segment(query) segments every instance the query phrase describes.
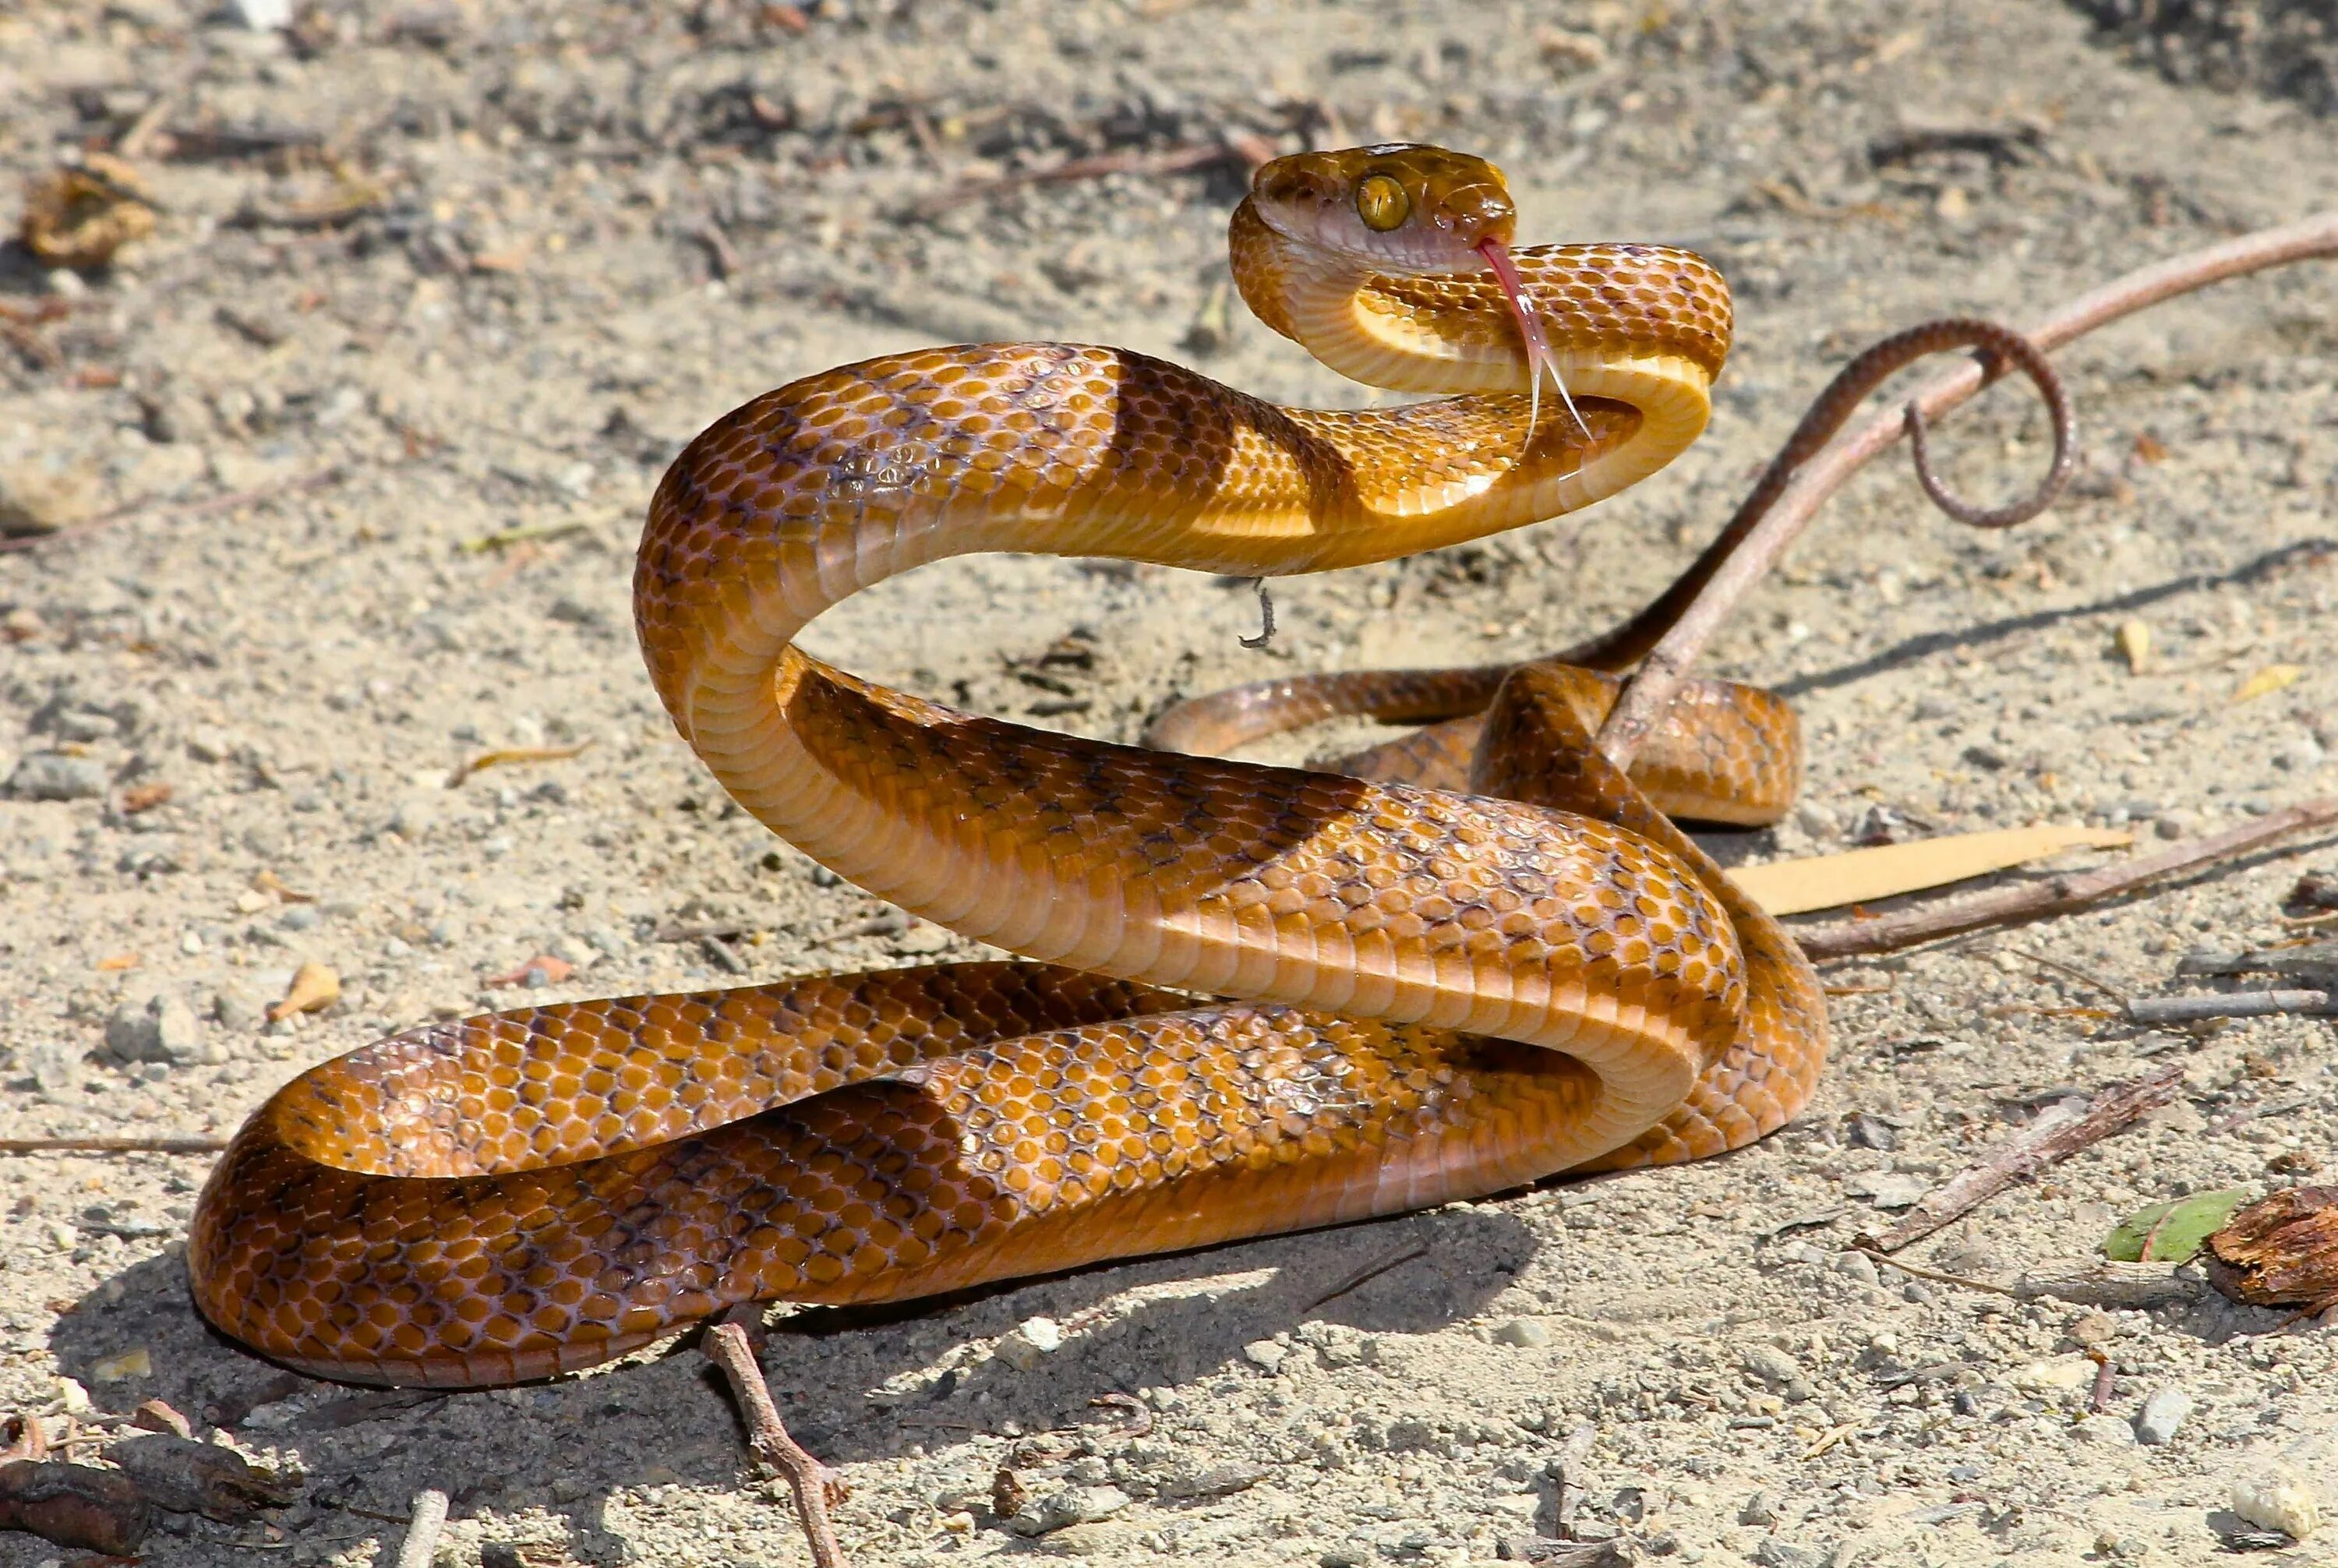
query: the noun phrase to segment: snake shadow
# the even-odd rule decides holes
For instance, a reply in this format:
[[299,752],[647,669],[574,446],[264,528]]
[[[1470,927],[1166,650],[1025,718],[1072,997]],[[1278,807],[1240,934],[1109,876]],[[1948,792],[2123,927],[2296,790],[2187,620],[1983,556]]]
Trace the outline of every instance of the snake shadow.
[[2294,567],[2312,564],[2338,553],[2338,539],[2316,536],[2274,548],[2224,572],[2190,573],[2085,603],[2044,610],[1911,637],[1854,662],[1773,683],[1778,696],[1791,697],[1848,685],[1930,657],[1963,649],[1975,649],[2060,623],[2106,614],[2137,612],[2175,598],[2220,588],[2245,586],[2265,581]]
[[[879,1308],[798,1308],[775,1317],[761,1360],[792,1434],[824,1461],[848,1463],[976,1445],[995,1464],[997,1436],[1125,1423],[1130,1407],[1096,1408],[1094,1400],[1164,1387],[1203,1399],[1226,1378],[1269,1379],[1248,1348],[1282,1339],[1298,1367],[1311,1365],[1326,1324],[1342,1326],[1351,1352],[1364,1336],[1431,1333],[1481,1314],[1550,1238],[1505,1204],[1485,1202],[1086,1269]],[[204,1427],[230,1429],[250,1447],[274,1447],[306,1475],[299,1502],[239,1525],[161,1514],[151,1545],[220,1562],[293,1541],[344,1550],[370,1537],[384,1541],[385,1563],[414,1494],[426,1486],[448,1492],[455,1515],[535,1510],[561,1520],[571,1556],[586,1563],[620,1563],[632,1549],[604,1516],[613,1494],[641,1486],[678,1484],[721,1490],[749,1485],[746,1442],[732,1404],[697,1350],[695,1333],[604,1369],[517,1388],[459,1392],[366,1389],[309,1378],[263,1361],[212,1329],[192,1307],[183,1259],[176,1248],[123,1265],[90,1289],[57,1319],[48,1338],[58,1372],[86,1388],[99,1426],[158,1398]],[[1042,1316],[1060,1325],[1061,1345],[1021,1364],[996,1352],[1019,1324]]]
[[[1490,1205],[1455,1205],[1420,1213],[1108,1265],[898,1307],[802,1308],[775,1322],[763,1364],[791,1393],[789,1420],[845,1458],[898,1452],[909,1441],[933,1448],[967,1432],[1069,1427],[1095,1418],[1094,1401],[1153,1387],[1175,1388],[1224,1374],[1263,1379],[1275,1352],[1312,1361],[1310,1325],[1338,1325],[1359,1335],[1432,1333],[1478,1315],[1529,1264],[1540,1238],[1516,1214]],[[1061,1347],[1019,1361],[987,1351],[1035,1316],[1055,1322]]]

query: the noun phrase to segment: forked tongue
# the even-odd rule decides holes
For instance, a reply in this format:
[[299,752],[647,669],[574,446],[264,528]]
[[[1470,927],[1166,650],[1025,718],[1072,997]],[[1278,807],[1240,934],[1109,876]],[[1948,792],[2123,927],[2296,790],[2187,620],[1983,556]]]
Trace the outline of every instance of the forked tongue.
[[1505,244],[1491,238],[1480,241],[1476,248],[1491,270],[1510,307],[1526,348],[1530,377],[1528,441],[1538,426],[1540,386],[1546,371],[1586,440],[1592,437],[1560,375],[1557,362],[1538,318],[1527,303],[1523,281]]

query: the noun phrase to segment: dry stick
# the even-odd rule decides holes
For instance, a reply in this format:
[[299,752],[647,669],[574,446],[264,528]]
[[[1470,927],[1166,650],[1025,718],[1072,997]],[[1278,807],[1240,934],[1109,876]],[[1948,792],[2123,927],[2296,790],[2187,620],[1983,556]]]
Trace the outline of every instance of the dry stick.
[[[1820,506],[1860,468],[1907,434],[1908,419],[1904,405],[1875,418],[1801,466],[1763,518],[1735,549],[1643,662],[1600,729],[1598,748],[1620,767],[1628,763],[1668,706],[1675,690],[1719,626],[1806,528]],[[2112,320],[2213,282],[2311,257],[2338,254],[2338,211],[2240,239],[2140,270],[2075,299],[2027,333],[2037,348],[2048,351]],[[1970,398],[1986,384],[1983,365],[1973,361],[1920,389],[1910,402],[1930,423]]]
[[103,1153],[144,1152],[178,1154],[221,1152],[229,1147],[228,1139],[199,1135],[138,1137],[72,1137],[0,1139],[0,1154],[25,1154],[53,1152],[83,1152]]
[[2194,996],[2142,999],[2127,1005],[2127,1021],[2143,1026],[2181,1024],[2231,1018],[2248,1018],[2281,1014],[2338,1015],[2338,992],[2308,990],[2273,990]]
[[131,502],[87,521],[49,533],[0,542],[0,554],[27,551],[45,544],[77,538],[151,510],[156,515],[185,520],[330,487],[346,477],[346,470],[337,465],[293,479],[184,503],[158,505],[151,498]]
[[1247,160],[1246,153],[1228,139],[1153,152],[1108,153],[1072,159],[1048,166],[969,182],[917,199],[909,210],[911,217],[927,218],[953,208],[1029,185],[1078,181],[1123,172],[1153,175],[1182,172],[1237,158]]
[[2082,1115],[2012,1139],[1925,1196],[1907,1215],[1881,1233],[1858,1237],[1857,1245],[1873,1253],[1889,1254],[1938,1230],[1997,1193],[2127,1127],[2146,1112],[2172,1101],[2183,1082],[2183,1066],[2172,1064],[2146,1078],[2114,1085],[2099,1093]]
[[727,1322],[713,1326],[704,1334],[703,1353],[722,1370],[749,1423],[751,1443],[757,1455],[782,1475],[789,1485],[817,1568],[844,1568],[845,1561],[828,1516],[829,1503],[841,1500],[843,1487],[831,1472],[793,1441],[781,1422],[745,1331],[738,1324]]
[[411,1505],[409,1525],[396,1559],[396,1568],[431,1568],[437,1542],[447,1517],[449,1500],[446,1492],[431,1489],[418,1493]]
[[1793,929],[1794,939],[1811,959],[1819,960],[1891,951],[1968,930],[2062,914],[2166,877],[2181,875],[2227,859],[2296,832],[2338,823],[2338,798],[2325,796],[2232,828],[2092,871],[2005,886],[1877,917]]

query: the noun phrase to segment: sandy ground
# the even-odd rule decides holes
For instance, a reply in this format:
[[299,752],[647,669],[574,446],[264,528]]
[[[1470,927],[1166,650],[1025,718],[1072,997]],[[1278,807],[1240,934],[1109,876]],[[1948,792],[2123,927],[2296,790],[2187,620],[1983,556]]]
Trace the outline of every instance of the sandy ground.
[[[182,156],[141,163],[166,210],[155,235],[85,280],[6,260],[6,301],[73,307],[0,365],[0,471],[20,507],[64,523],[138,505],[93,535],[0,558],[1,1135],[227,1132],[293,1072],[398,1025],[519,1001],[496,977],[548,951],[578,971],[536,1000],[729,983],[972,950],[855,894],[725,807],[654,705],[628,629],[629,555],[650,485],[688,435],[752,393],[830,364],[932,340],[1074,338],[1170,355],[1262,395],[1329,404],[1364,397],[1227,306],[1222,226],[1239,188],[1226,167],[1031,186],[918,212],[919,199],[1072,155],[1167,152],[1239,130],[1286,147],[1402,135],[1485,152],[1509,169],[1533,238],[1668,240],[1716,258],[1736,288],[1742,329],[1708,438],[1665,474],[1587,516],[1397,564],[1283,583],[1278,642],[1252,654],[1249,593],[1174,571],[1016,558],[959,563],[888,585],[814,628],[816,648],[857,671],[977,709],[1126,740],[1171,698],[1286,670],[1486,660],[1564,644],[1644,599],[1692,552],[1832,368],[1871,336],[1947,311],[2023,317],[2131,265],[2326,205],[2336,151],[2313,5],[2278,7],[2294,48],[2234,44],[2240,5],[2166,8],[2197,28],[2135,44],[2047,4],[1407,4],[824,0],[815,5],[320,5],[290,40],[167,0],[0,10],[0,186],[162,109]],[[2065,1094],[2179,1061],[2179,1102],[1910,1254],[1920,1266],[1995,1280],[2090,1249],[2117,1213],[2189,1189],[2286,1184],[2338,1150],[2338,1056],[2327,1022],[2278,1019],[2176,1037],[2054,1013],[2100,999],[2032,952],[2144,993],[2166,990],[2184,950],[2280,938],[2279,904],[2302,870],[2338,867],[2323,839],[2097,913],[1832,971],[1838,1055],[1817,1102],[1787,1132],[1728,1160],[1036,1283],[926,1310],[785,1317],[765,1357],[791,1425],[854,1488],[839,1522],[858,1562],[1463,1563],[1548,1549],[1559,1455],[1579,1428],[1577,1538],[1707,1564],[2199,1563],[2219,1552],[2234,1477],[2338,1423],[2332,1338],[2193,1290],[2150,1312],[1989,1295],[1914,1280],[1844,1251],[1851,1235]],[[2220,288],[2087,341],[2064,358],[2083,412],[2086,466],[2064,505],[2001,537],[1956,530],[1893,465],[1863,475],[1719,644],[1714,667],[1790,692],[1812,749],[1806,806],[1739,859],[1842,848],[1886,812],[1933,831],[2041,820],[2132,825],[2148,840],[2238,819],[2338,785],[2328,619],[2338,578],[2338,279],[2324,266]],[[781,1564],[806,1560],[786,1507],[746,1470],[733,1414],[689,1351],[515,1392],[392,1397],[281,1378],[193,1317],[176,1242],[204,1157],[0,1161],[0,1408],[122,1412],[156,1396],[308,1477],[300,1503],[235,1527],[174,1516],[149,1544],[153,1563],[381,1563],[418,1487],[455,1494],[446,1562]],[[2043,422],[2017,389],[1960,416],[1944,443],[1969,493],[2011,495],[2043,464]],[[262,1027],[256,1014],[309,961],[339,972],[339,1006]],[[1027,1539],[992,1513],[1000,1466],[1067,1526]],[[481,750],[591,743],[573,759],[445,779]],[[2193,1402],[2169,1442],[2138,1446],[2131,1422],[2161,1390]],[[2113,639],[2127,619],[2152,628],[2154,662],[2132,673]],[[751,932],[727,954],[662,933],[712,923]],[[2092,1345],[2116,1364],[2105,1415],[2088,1418]],[[2244,703],[2242,682],[2275,664],[2303,676]],[[4,1568],[64,1554],[0,1533]],[[2317,1534],[2277,1560],[2338,1561]],[[299,220],[354,193],[357,217]]]

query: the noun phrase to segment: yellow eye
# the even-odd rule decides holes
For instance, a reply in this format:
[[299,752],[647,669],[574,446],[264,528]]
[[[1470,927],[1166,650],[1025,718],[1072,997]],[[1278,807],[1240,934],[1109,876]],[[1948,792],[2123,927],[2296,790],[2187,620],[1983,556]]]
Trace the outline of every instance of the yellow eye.
[[1356,206],[1359,216],[1368,228],[1377,232],[1387,232],[1400,226],[1410,215],[1410,200],[1400,181],[1387,174],[1372,174],[1359,182],[1356,191]]

